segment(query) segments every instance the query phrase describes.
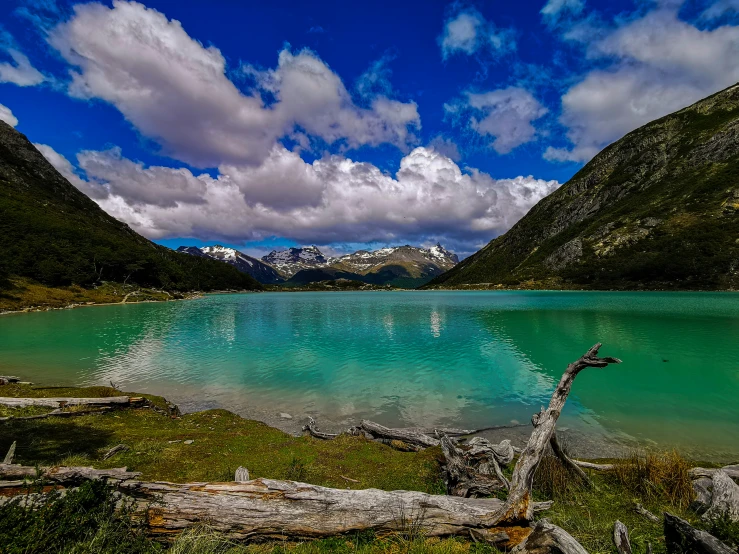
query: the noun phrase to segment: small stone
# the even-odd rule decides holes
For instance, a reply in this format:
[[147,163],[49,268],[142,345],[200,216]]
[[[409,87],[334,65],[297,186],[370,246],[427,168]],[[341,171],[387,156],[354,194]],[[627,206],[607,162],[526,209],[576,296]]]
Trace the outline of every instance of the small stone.
[[510,420],[510,422],[512,425],[518,425],[521,423],[518,421],[518,420],[514,419]]
[[292,419],[292,417],[290,414],[286,413],[282,412],[284,413],[280,413],[280,417],[284,419]]
[[194,442],[194,440],[186,440],[185,439],[184,444],[189,445],[193,444]]

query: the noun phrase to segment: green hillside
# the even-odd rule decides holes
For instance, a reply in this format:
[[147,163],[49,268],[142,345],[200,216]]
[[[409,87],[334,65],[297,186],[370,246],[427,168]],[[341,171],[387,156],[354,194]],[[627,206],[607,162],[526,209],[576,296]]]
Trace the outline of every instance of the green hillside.
[[110,216],[59,174],[26,137],[0,120],[0,283],[10,276],[28,278],[49,286],[88,285],[100,281],[114,281],[173,290],[260,289],[260,285],[252,278],[221,262],[174,252],[145,239],[123,223]]
[[622,289],[739,289],[739,85],[735,85],[691,106],[639,128],[602,151],[562,187],[544,199],[506,233],[492,241],[481,250],[429,283],[428,287],[500,287]]

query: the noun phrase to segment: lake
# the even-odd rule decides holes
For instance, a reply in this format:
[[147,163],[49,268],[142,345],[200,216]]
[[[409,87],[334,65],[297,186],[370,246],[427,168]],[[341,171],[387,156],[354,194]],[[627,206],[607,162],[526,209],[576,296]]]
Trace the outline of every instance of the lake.
[[106,306],[0,317],[0,374],[14,374],[44,384],[106,385],[112,381],[121,389],[162,395],[188,409],[224,407],[251,417],[287,412],[298,422],[308,414],[344,425],[365,417],[390,426],[451,426],[468,428],[527,421],[546,402],[566,366],[598,341],[604,344],[600,354],[620,357],[624,363],[603,369],[587,368],[577,377],[559,426],[664,447],[677,447],[693,452],[739,454],[739,293],[665,293],[490,291],[478,292],[402,292],[323,292],[210,295],[194,301]]

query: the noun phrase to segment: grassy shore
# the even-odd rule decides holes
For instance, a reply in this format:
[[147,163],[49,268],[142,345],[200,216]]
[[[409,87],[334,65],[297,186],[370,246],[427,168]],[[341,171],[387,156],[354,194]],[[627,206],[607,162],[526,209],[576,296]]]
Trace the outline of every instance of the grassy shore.
[[[225,410],[209,410],[174,418],[151,409],[127,409],[96,415],[34,420],[12,420],[0,424],[0,454],[17,440],[16,462],[28,465],[90,465],[101,468],[126,466],[142,473],[142,479],[177,481],[229,481],[238,465],[248,467],[252,476],[296,480],[331,487],[401,489],[443,494],[440,451],[437,447],[416,453],[399,452],[381,444],[358,437],[343,436],[331,441],[320,441],[307,436],[295,437],[256,421],[247,420]],[[619,462],[620,470],[611,474],[592,474],[597,489],[580,488],[554,458],[546,458],[540,467],[535,484],[536,499],[554,499],[555,505],[543,515],[572,534],[593,554],[613,552],[610,533],[616,518],[628,525],[635,552],[645,552],[647,543],[651,543],[655,553],[664,552],[663,529],[634,512],[634,502],[639,502],[656,514],[668,510],[700,526],[701,522],[688,508],[692,493],[687,470],[691,464],[675,453],[661,453]],[[179,539],[169,552],[284,552],[311,553],[320,551],[373,553],[386,552],[442,553],[494,552],[493,548],[458,539],[437,540],[420,537],[376,538],[368,534],[307,543],[277,543],[241,546],[228,544],[205,528],[188,533]],[[109,387],[75,388],[47,388],[25,385],[0,385],[0,396],[25,397],[71,396],[92,397],[117,395],[121,392]],[[131,536],[138,546],[127,548],[131,552],[160,552],[161,546],[137,536],[134,524],[123,523],[112,513],[105,517],[116,519],[105,527]],[[64,552],[118,552],[113,549],[89,549],[90,541],[103,541],[92,532],[77,540],[79,545]],[[0,416],[38,414],[42,409],[1,409]],[[131,448],[106,460],[101,459],[107,450],[121,442]],[[147,396],[156,406],[167,408],[164,398]],[[34,552],[27,544],[17,552]],[[727,533],[739,533],[733,527]]]
[[93,288],[86,288],[76,285],[65,287],[51,287],[26,279],[12,279],[4,287],[0,288],[0,313],[24,311],[40,311],[75,307],[85,305],[144,302],[178,300],[196,296],[196,294],[172,292],[144,288],[136,285],[107,282]]

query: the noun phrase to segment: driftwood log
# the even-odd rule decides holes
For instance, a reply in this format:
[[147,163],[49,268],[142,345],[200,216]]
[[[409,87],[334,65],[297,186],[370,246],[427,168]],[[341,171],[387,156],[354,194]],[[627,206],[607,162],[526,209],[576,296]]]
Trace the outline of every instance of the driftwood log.
[[62,408],[68,406],[113,406],[124,407],[135,405],[144,404],[144,398],[140,397],[120,396],[114,397],[86,398],[63,397],[51,398],[26,398],[0,397],[0,405],[13,408],[23,408],[31,406],[57,408]]
[[660,518],[645,508],[639,503],[635,503],[634,507],[634,511],[640,515],[641,515],[650,521],[654,523],[660,523]]
[[581,481],[589,487],[593,488],[594,484],[590,478],[573,460],[568,457],[559,443],[555,431],[550,440],[550,444],[553,452],[560,460],[567,469],[579,477]]
[[699,467],[691,468],[689,471],[691,478],[712,477],[717,471],[721,470],[733,479],[739,479],[739,463],[734,465],[728,465],[721,468],[703,468]]
[[497,446],[484,439],[476,438],[469,445],[459,446],[446,435],[442,435],[440,440],[443,454],[445,458],[445,478],[448,494],[461,497],[472,498],[489,496],[494,495],[497,491],[509,488],[510,484],[503,474],[499,464],[507,465],[513,460],[513,449],[509,441],[504,441]]
[[[0,479],[19,480],[39,478],[43,480],[62,484],[105,479],[116,481],[122,481],[134,479],[142,474],[138,472],[129,472],[127,468],[97,469],[90,467],[81,467],[77,466],[37,467],[2,463],[0,467]],[[6,485],[7,481],[0,481],[0,486]]]
[[554,525],[545,520],[539,520],[530,535],[512,551],[515,553],[526,554],[589,554],[574,538],[561,528]]
[[669,513],[664,513],[664,531],[667,550],[668,554],[683,554],[689,552],[692,554],[736,554],[736,551],[731,548],[708,533],[694,528],[686,521]]
[[633,554],[632,548],[630,543],[627,526],[618,520],[615,521],[613,532],[613,541],[618,553],[621,554]]

